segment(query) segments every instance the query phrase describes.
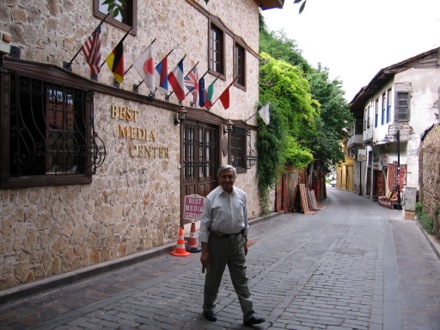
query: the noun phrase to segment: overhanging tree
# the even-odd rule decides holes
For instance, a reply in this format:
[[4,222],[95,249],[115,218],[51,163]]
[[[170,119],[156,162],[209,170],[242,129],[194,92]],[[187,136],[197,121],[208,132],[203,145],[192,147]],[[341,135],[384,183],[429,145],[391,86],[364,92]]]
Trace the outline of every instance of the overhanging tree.
[[282,170],[287,163],[300,169],[310,163],[313,159],[312,152],[301,142],[312,138],[316,135],[315,124],[319,117],[318,110],[319,104],[311,97],[310,86],[301,69],[281,60],[277,60],[265,53],[261,53],[260,72],[260,104],[270,103],[270,110],[271,122],[267,127],[260,121],[258,132],[257,146],[259,157],[257,172],[261,192],[274,186],[278,170]]

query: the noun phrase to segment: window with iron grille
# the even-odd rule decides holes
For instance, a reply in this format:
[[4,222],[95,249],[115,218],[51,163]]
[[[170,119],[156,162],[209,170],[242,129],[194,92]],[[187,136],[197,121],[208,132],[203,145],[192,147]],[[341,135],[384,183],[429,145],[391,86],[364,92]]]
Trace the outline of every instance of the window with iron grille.
[[24,187],[89,183],[95,171],[101,155],[95,143],[96,135],[93,130],[93,91],[69,86],[50,81],[39,79],[13,72],[9,72],[2,77],[3,83],[1,90],[2,95],[6,95],[2,113],[1,121],[6,129],[3,135],[5,139],[1,142],[1,158],[0,165],[2,174],[0,184],[2,188]]
[[241,44],[235,43],[234,63],[235,67],[234,73],[235,72],[234,78],[237,77],[235,83],[241,87],[246,87],[246,78],[245,71],[246,73],[245,62],[245,54],[246,56],[245,48],[240,45]]
[[193,181],[199,181],[215,179],[218,165],[218,159],[217,155],[218,147],[218,128],[200,123],[186,121],[184,128],[183,151],[184,173],[184,179],[186,182]]
[[209,48],[209,69],[210,69],[220,74],[224,75],[225,71],[224,46],[224,32],[217,26],[211,23],[210,33]]
[[234,127],[231,133],[230,140],[230,148],[231,164],[236,167],[237,171],[241,170],[245,170],[248,168],[246,159],[247,153],[247,136],[250,135],[250,131],[238,127]]
[[[127,32],[131,27],[131,33],[136,35],[137,29],[137,0],[123,0],[125,1],[117,0],[93,0],[93,4],[94,16],[102,20],[109,12],[110,14],[105,21]],[[118,7],[115,13],[115,17],[112,12],[112,6]]]

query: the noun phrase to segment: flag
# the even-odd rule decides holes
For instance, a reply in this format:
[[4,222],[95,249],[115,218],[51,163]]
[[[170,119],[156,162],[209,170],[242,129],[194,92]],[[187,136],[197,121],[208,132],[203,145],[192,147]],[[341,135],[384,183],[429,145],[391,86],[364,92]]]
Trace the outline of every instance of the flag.
[[216,79],[209,85],[207,91],[206,90],[205,108],[209,108],[213,105],[212,101],[213,101],[214,88],[214,84],[217,79]]
[[269,125],[270,121],[270,112],[269,103],[268,103],[262,107],[258,112],[260,115],[263,121],[266,125]]
[[185,77],[185,85],[189,92],[191,92],[193,96],[193,105],[196,106],[199,98],[199,82],[197,68],[197,64]]
[[223,92],[220,96],[219,98],[225,110],[229,108],[230,104],[230,94],[229,90],[231,86],[230,84]]
[[179,62],[171,73],[169,74],[168,79],[179,101],[183,101],[185,98],[184,84],[183,63],[183,59],[179,61]]
[[203,77],[199,79],[199,106],[202,107],[205,105],[205,81],[204,77]]
[[150,45],[145,51],[145,52],[138,57],[133,64],[133,65],[142,79],[150,90],[150,91],[154,91],[156,86],[155,85],[154,66],[154,62],[152,52],[152,46]]
[[108,56],[106,59],[106,62],[108,66],[112,72],[115,79],[118,83],[121,83],[124,79],[124,63],[123,44],[123,40],[121,40],[118,44]]
[[89,65],[93,75],[97,76],[99,73],[101,68],[100,64],[101,60],[101,28],[102,27],[98,26],[82,47],[82,51],[85,57],[87,62]]
[[157,87],[158,90],[162,95],[167,94],[168,90],[168,75],[167,60],[167,56],[163,58],[163,60],[156,66],[155,70],[156,68],[155,74],[156,82],[158,82]]

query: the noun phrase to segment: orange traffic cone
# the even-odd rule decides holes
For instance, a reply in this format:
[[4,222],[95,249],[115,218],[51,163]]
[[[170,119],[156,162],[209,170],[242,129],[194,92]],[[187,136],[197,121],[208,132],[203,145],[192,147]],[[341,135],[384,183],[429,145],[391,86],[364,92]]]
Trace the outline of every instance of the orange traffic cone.
[[177,245],[175,250],[171,252],[172,255],[177,256],[188,256],[192,253],[190,253],[185,250],[185,246],[184,235],[182,227],[180,227],[178,236]]
[[196,234],[195,223],[193,222],[191,226],[190,236],[188,240],[187,249],[187,251],[192,252],[200,252],[201,250],[201,248],[198,243],[197,235]]

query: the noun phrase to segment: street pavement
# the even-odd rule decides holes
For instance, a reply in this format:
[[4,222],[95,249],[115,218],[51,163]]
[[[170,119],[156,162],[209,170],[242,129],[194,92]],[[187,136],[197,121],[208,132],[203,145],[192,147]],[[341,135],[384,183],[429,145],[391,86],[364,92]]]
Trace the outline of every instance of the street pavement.
[[[440,329],[440,261],[436,243],[429,238],[414,220],[403,220],[402,211],[386,209],[366,198],[328,186],[328,198],[323,203],[324,208],[312,215],[296,213],[283,214],[252,222],[249,233],[248,274],[249,284],[257,314],[266,318],[266,322],[253,328],[260,329],[380,329],[391,330]],[[0,329],[244,329],[240,307],[226,270],[218,297],[217,310],[218,322],[208,323],[202,315],[203,286],[204,278],[199,260],[200,254],[194,253],[187,257],[174,257],[166,251],[144,261],[69,285],[0,306]]]

